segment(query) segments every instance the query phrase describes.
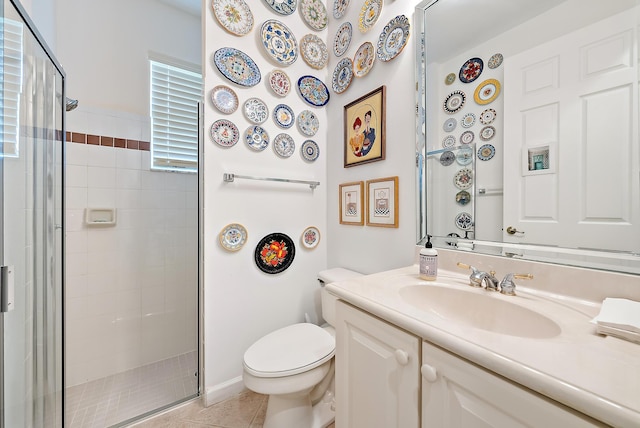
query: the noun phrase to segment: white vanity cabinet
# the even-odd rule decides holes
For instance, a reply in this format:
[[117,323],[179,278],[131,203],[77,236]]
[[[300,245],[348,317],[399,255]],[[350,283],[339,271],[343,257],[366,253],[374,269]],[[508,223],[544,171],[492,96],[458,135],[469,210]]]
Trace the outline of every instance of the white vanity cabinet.
[[421,339],[373,316],[338,300],[336,307],[336,428],[420,428],[420,353]]
[[557,427],[570,428],[603,427],[607,426],[507,380],[454,355],[427,342],[423,342],[421,371],[423,376],[422,389],[422,428],[489,428],[544,428]]

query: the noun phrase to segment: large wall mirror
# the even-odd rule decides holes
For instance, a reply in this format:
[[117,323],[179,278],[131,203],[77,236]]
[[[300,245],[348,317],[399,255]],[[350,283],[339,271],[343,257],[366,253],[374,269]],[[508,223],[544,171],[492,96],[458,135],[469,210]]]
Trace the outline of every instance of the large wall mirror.
[[421,244],[428,232],[437,247],[640,274],[640,162],[639,123],[640,0],[426,0],[416,6],[415,25],[420,42],[416,43],[418,206],[418,237]]

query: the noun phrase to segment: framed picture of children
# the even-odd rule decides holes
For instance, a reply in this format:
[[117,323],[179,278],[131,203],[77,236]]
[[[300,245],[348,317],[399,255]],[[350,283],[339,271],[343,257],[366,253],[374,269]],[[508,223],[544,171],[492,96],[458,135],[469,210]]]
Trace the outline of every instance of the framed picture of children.
[[344,107],[344,168],[377,161],[385,160],[385,134],[386,130],[385,117],[386,98],[385,91],[386,87],[384,85],[350,103]]
[[358,182],[345,183],[339,185],[339,194],[340,200],[339,205],[340,215],[339,219],[341,224],[350,225],[364,225],[364,184],[363,180]]

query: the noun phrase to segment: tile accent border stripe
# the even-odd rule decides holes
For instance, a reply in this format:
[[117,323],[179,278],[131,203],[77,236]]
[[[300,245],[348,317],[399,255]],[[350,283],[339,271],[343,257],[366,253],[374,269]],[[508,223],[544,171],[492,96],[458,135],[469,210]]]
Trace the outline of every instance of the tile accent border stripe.
[[66,131],[66,141],[75,143],[93,145],[97,145],[109,147],[130,149],[135,150],[150,151],[150,142],[137,140],[125,139],[107,136],[103,136]]

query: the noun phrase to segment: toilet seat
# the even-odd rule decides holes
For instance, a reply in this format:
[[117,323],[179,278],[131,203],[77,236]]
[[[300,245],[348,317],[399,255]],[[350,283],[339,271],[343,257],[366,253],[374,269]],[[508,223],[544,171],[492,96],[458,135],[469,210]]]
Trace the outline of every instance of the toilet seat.
[[243,362],[245,370],[251,375],[259,377],[279,377],[295,375],[315,368],[330,360],[335,352],[335,340],[333,336],[322,328],[311,323],[299,323],[282,328],[271,333],[258,340],[245,352]]

